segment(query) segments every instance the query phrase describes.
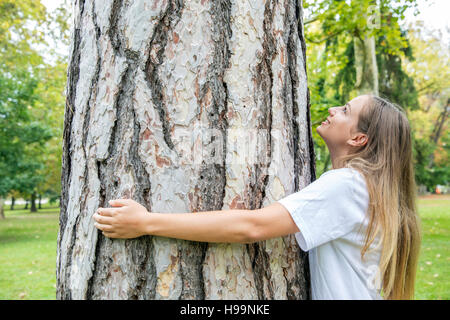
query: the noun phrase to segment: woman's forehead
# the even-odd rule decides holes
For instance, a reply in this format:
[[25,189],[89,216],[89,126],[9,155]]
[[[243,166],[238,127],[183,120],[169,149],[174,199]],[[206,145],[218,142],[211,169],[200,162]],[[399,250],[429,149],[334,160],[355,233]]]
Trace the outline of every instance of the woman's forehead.
[[362,95],[355,98],[348,102],[353,112],[353,109],[355,112],[360,110],[363,106],[367,104],[370,97],[369,95]]

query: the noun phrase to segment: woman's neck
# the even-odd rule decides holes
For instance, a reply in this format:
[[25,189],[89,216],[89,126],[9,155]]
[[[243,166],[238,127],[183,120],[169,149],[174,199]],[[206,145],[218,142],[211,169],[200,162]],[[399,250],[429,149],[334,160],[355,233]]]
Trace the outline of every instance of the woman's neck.
[[347,154],[346,152],[341,149],[341,151],[337,150],[333,150],[329,149],[331,162],[332,164],[332,169],[338,169],[343,167],[343,165],[339,159],[341,157]]

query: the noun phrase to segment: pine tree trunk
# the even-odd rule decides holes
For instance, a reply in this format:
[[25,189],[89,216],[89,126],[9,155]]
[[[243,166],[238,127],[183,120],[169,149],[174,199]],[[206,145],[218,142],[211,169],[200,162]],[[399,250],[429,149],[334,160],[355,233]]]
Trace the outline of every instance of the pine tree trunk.
[[301,2],[293,1],[235,1],[86,1],[75,1],[75,20],[68,77],[64,133],[61,210],[57,265],[57,299],[309,299],[309,272],[306,254],[300,250],[293,235],[252,244],[209,244],[148,236],[127,240],[113,240],[106,238],[93,227],[92,215],[99,206],[107,206],[107,200],[128,196],[144,205],[149,211],[162,213],[207,211],[240,208],[256,209],[267,205],[306,186],[315,179],[315,170],[305,66],[305,44],[303,38]]

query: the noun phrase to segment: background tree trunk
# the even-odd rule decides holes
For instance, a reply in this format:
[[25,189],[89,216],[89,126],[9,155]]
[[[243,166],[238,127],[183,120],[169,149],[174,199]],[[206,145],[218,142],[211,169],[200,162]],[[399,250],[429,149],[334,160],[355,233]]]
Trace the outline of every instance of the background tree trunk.
[[4,212],[4,198],[2,197],[0,197],[0,219],[5,219]]
[[[433,144],[437,145],[442,133],[442,130],[447,120],[450,109],[449,103],[450,99],[448,99],[446,104],[443,107],[443,109],[436,120],[435,123],[432,134],[431,135],[431,140],[435,143]],[[432,168],[434,164],[434,152],[432,152],[429,157],[428,166],[428,168]]]
[[13,211],[14,209],[15,202],[15,198],[14,195],[11,199],[11,201],[10,210]]
[[364,36],[364,38],[355,37],[354,40],[355,64],[356,72],[356,80],[355,87],[358,95],[369,94],[379,95],[378,82],[378,68],[376,59],[375,36]]
[[30,212],[37,212],[36,203],[36,193],[32,193],[31,197],[31,201]]
[[306,186],[315,179],[315,172],[306,77],[301,3],[294,1],[161,1],[75,1],[75,20],[68,77],[64,132],[61,210],[57,265],[57,299],[309,299],[309,279],[307,257],[299,248],[293,236],[249,244],[208,244],[148,236],[127,240],[112,240],[104,237],[93,226],[92,215],[99,206],[108,206],[107,200],[120,197],[130,197],[146,206],[149,211],[164,213],[200,211],[241,208],[256,209],[267,205]]

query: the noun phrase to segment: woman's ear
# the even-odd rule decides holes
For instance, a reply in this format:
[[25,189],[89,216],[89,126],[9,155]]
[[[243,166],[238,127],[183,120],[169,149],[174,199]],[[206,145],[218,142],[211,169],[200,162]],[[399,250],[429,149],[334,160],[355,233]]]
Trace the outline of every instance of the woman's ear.
[[368,138],[366,134],[362,133],[355,133],[352,138],[347,141],[351,146],[356,147],[361,147],[366,145],[368,141]]

